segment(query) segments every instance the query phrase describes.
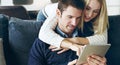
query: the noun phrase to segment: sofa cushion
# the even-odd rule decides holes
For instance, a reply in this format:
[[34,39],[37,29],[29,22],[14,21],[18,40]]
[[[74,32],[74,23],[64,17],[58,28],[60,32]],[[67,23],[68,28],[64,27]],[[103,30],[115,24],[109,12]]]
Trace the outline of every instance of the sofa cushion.
[[[0,37],[1,37],[5,36],[3,34],[8,34],[6,30],[8,27],[7,28],[8,23],[8,19],[9,17],[5,15],[1,14],[0,15]],[[5,33],[3,33],[3,32],[4,32]]]
[[7,57],[5,56],[8,56],[9,51],[8,53],[9,49],[9,45],[8,42],[9,44],[8,37],[8,26],[9,16],[2,14],[0,14],[0,38],[4,39],[3,40],[3,45],[4,49],[3,47],[4,51],[4,55],[7,63]]
[[8,43],[8,23],[9,17],[3,14],[0,14],[0,37],[3,38],[4,41],[2,41]]
[[28,58],[30,49],[35,39],[36,38],[37,38],[39,30],[42,24],[43,23],[31,20],[24,20],[16,18],[11,17],[10,21],[9,22],[9,43],[11,51],[11,57],[8,58],[12,58],[11,63],[11,65],[27,65]]
[[106,55],[108,63],[108,65],[119,65],[120,61],[119,62],[120,58],[120,50],[119,52],[120,48],[120,28],[119,30],[120,22],[120,15],[116,16],[118,15],[114,16],[109,16],[109,24],[108,37],[108,41],[111,45],[110,49],[109,50]]

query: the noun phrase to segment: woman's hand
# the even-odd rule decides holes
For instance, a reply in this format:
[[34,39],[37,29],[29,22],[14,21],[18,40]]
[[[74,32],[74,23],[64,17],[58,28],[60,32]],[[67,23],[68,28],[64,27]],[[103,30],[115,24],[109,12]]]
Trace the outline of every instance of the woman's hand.
[[49,49],[51,49],[53,51],[59,51],[57,53],[59,54],[64,52],[70,49],[77,52],[76,53],[78,56],[82,50],[80,49],[83,49],[83,45],[87,44],[88,42],[89,41],[85,38],[79,37],[75,37],[73,38],[66,38],[61,42],[61,46],[62,47],[58,48],[54,46],[50,46]]
[[49,49],[51,49],[53,51],[59,51],[57,53],[59,54],[64,52],[70,49],[74,51],[76,51],[76,55],[79,55],[83,48],[83,45],[76,44],[78,43],[76,42],[75,44],[75,40],[78,38],[75,39],[71,38],[65,38],[61,43],[61,48],[58,48],[54,46],[50,46]]
[[56,47],[52,45],[48,48],[51,49],[53,51],[58,51],[57,54],[60,54],[70,49],[65,48],[67,49],[61,48]]
[[86,61],[86,63],[79,64],[75,64],[77,63],[77,59],[74,60],[68,63],[68,65],[89,65]]
[[[87,57],[87,62],[81,64],[76,64],[78,65],[106,65],[106,59],[107,58],[96,55],[89,55],[91,56]],[[77,59],[75,60],[74,60],[68,63],[68,65],[74,65],[77,63]]]
[[76,40],[78,39],[77,38],[73,39],[75,38],[65,38],[61,43],[61,48],[68,49],[72,49],[70,50],[76,51],[76,55],[80,55],[80,53],[82,50],[84,46],[79,44],[77,44],[77,41],[75,43],[75,39]]
[[91,65],[106,65],[106,59],[107,58],[96,55],[90,55],[87,59],[88,64]]
[[68,65],[75,65],[77,61],[77,59],[74,60],[68,63]]

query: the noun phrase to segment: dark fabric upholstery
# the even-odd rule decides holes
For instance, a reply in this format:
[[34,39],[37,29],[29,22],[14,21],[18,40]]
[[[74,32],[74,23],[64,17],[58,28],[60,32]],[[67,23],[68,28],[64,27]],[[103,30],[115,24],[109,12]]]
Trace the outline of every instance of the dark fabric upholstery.
[[36,38],[37,38],[39,30],[42,24],[41,22],[32,21],[28,20],[24,20],[26,21],[16,18],[11,18],[9,22],[9,43],[11,51],[13,54],[12,53],[10,58],[12,58],[12,62],[15,62],[11,64],[14,65],[27,65],[28,57],[30,49],[35,39]]
[[7,31],[8,33],[7,27],[8,29],[8,23],[9,17],[5,15],[1,14],[0,15],[0,37],[5,37],[2,35],[7,35],[8,34]]
[[4,14],[10,16],[11,17],[15,17],[23,19],[30,19],[30,15],[29,17],[27,10],[22,6],[0,6],[0,14]]
[[120,63],[120,27],[119,29],[120,23],[120,15],[116,16],[109,16],[109,24],[108,37],[108,41],[111,45],[111,46],[109,50],[106,55],[108,63],[108,65],[119,65]]
[[8,62],[9,60],[7,59],[10,59],[5,56],[9,56],[9,47],[8,34],[8,26],[9,16],[8,16],[1,14],[0,15],[0,37],[3,38],[3,42],[4,54],[6,61],[6,63],[10,64]]
[[[42,24],[42,23],[35,21],[28,20],[24,20],[7,16],[2,14],[0,14],[0,37],[2,37],[3,38],[4,52],[7,65],[27,65],[28,57],[29,52],[32,45],[34,41],[34,40],[38,35],[39,30]],[[108,37],[108,41],[111,45],[110,49],[109,50],[106,55],[107,61],[108,64],[106,65],[119,65],[120,55],[120,51],[119,53],[120,47],[120,28],[119,30],[120,22],[120,15],[116,16],[109,16],[109,22],[110,26],[109,24]],[[8,21],[9,23],[9,28],[8,25]],[[8,29],[9,31],[9,36],[8,33]],[[10,22],[9,20],[10,18]]]

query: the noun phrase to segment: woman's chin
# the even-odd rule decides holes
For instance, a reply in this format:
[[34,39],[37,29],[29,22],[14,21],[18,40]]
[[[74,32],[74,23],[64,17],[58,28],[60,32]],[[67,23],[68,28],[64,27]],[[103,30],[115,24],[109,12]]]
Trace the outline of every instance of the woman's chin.
[[91,20],[86,20],[83,22],[89,22]]
[[84,22],[88,22],[92,19],[90,18],[89,18],[85,17],[84,20]]

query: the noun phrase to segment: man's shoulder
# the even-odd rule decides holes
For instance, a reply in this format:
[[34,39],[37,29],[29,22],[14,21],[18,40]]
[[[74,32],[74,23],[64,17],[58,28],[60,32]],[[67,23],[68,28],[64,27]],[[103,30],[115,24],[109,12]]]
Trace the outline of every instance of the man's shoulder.
[[38,38],[37,39],[36,37],[35,42],[41,43],[45,43],[43,41]]
[[38,38],[36,38],[34,42],[34,45],[41,47],[49,47],[49,45]]

